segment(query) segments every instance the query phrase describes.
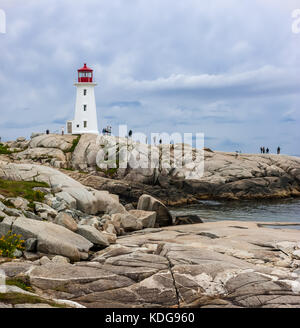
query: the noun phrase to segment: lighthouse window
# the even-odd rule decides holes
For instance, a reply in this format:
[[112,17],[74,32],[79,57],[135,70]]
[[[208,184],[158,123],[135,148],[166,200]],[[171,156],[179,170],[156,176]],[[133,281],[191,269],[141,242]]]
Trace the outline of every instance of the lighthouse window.
[[88,95],[87,94],[87,90],[85,88],[84,90],[84,96]]
[[87,128],[87,121],[82,122],[84,123],[84,128]]
[[87,105],[83,105],[83,110],[86,111],[87,109]]

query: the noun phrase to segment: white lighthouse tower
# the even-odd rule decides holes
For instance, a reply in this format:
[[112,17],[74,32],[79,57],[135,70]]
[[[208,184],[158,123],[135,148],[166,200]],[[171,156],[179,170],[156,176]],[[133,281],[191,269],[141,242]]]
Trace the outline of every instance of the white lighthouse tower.
[[73,121],[67,121],[67,133],[74,134],[82,134],[86,133],[99,134],[97,120],[97,115],[94,88],[97,84],[93,82],[93,70],[85,64],[82,68],[78,69],[78,82],[74,84],[77,89],[75,111],[75,117]]

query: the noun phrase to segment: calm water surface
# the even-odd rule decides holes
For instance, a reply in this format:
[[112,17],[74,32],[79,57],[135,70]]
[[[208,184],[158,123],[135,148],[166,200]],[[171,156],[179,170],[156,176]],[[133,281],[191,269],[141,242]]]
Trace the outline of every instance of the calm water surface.
[[[259,221],[268,222],[272,221],[281,223],[288,222],[294,222],[300,224],[300,199],[289,198],[291,199],[280,200],[248,201],[199,201],[199,204],[186,206],[181,208],[175,208],[171,209],[172,214],[177,215],[181,215],[194,214],[198,215],[206,221],[231,220],[236,221]],[[300,226],[289,226],[292,228],[300,229]],[[283,228],[288,228],[288,226],[284,226]]]

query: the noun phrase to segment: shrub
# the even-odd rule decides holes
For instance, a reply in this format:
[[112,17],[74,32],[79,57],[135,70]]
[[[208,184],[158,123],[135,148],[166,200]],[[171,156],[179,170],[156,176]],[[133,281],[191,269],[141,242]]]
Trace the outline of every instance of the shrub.
[[12,234],[12,231],[9,231],[8,233],[0,238],[0,256],[4,257],[13,258],[13,255],[16,249],[17,250],[23,251],[24,249],[24,240],[21,239],[21,235]]

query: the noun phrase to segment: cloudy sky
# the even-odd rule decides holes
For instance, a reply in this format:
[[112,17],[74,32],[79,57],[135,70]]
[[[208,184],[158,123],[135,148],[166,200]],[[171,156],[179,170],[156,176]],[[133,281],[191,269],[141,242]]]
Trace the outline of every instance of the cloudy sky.
[[113,127],[114,134],[118,134],[118,124],[125,124],[135,132],[152,133],[156,132],[205,133],[205,146],[218,150],[254,152],[262,145],[269,146],[273,152],[280,144],[284,153],[300,155],[300,34],[292,33],[292,11],[300,6],[300,0],[213,0],[209,1],[193,0],[25,0],[0,0],[0,8],[6,12],[7,26],[6,34],[0,34],[0,134],[3,141],[20,136],[30,137],[31,132],[49,131],[59,131],[66,121],[73,118],[74,111],[76,70],[85,62],[94,69],[97,82],[96,96],[99,129],[109,124]]

